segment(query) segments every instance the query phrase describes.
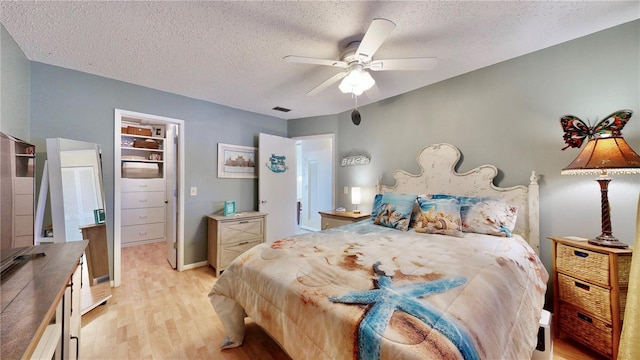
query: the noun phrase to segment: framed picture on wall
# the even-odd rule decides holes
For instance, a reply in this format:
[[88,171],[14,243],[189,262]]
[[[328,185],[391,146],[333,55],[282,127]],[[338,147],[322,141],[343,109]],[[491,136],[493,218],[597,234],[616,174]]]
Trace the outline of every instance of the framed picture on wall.
[[254,179],[258,178],[256,165],[257,157],[257,148],[253,147],[225,144],[223,143],[218,143],[218,178],[249,178]]

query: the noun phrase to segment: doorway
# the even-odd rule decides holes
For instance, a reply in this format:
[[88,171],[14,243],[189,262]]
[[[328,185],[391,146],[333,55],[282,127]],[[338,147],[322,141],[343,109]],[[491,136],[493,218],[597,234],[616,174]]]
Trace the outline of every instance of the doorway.
[[[130,242],[133,237],[138,237],[134,242],[140,244],[151,242],[164,241],[166,245],[166,256],[171,266],[179,271],[184,270],[184,220],[184,143],[184,121],[160,116],[115,109],[114,164],[114,243],[113,256],[114,286],[119,286],[122,278],[122,258],[121,249],[125,242]],[[131,124],[144,130],[132,136],[128,133],[122,133]],[[159,222],[152,224],[139,224],[130,222],[139,219],[153,219]],[[137,208],[130,203],[136,200],[150,205],[145,208]],[[143,189],[137,194],[135,188]],[[141,229],[146,226],[152,231]],[[149,144],[145,142],[155,142],[155,144]],[[126,217],[121,214],[126,211]],[[162,226],[156,226],[162,221]],[[149,192],[142,195],[142,191]]]
[[330,210],[334,207],[334,189],[333,134],[322,135],[296,138],[297,154],[297,187],[299,210],[299,228],[303,231],[321,231],[321,218],[318,212]]

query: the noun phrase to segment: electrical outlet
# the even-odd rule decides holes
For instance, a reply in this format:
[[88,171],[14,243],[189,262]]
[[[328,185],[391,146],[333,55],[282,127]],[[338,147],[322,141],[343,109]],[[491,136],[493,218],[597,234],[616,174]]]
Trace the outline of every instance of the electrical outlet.
[[346,186],[345,185],[343,192],[344,190],[344,194],[347,195],[349,194],[349,188]]
[[191,187],[190,190],[190,196],[196,196],[197,194],[197,187]]

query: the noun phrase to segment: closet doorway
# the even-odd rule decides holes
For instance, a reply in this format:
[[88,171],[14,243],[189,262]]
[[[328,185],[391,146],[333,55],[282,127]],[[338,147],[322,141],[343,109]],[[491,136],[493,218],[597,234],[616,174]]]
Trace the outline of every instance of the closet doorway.
[[321,218],[318,212],[331,210],[334,205],[334,173],[333,150],[334,134],[329,134],[314,136],[296,137],[297,154],[297,188],[299,229],[303,231],[321,231]]
[[166,258],[170,265],[179,271],[184,270],[183,242],[184,226],[184,180],[184,121],[160,116],[115,109],[114,164],[114,240],[113,244],[114,274],[114,286],[119,286],[122,277],[121,260],[121,248],[127,246],[132,246],[155,242],[164,242],[166,246]]

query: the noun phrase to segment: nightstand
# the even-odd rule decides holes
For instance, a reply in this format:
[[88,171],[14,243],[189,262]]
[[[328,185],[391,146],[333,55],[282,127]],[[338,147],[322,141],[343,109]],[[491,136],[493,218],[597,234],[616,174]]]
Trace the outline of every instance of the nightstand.
[[321,230],[324,230],[341,226],[350,224],[364,220],[368,219],[371,215],[367,213],[354,213],[350,211],[345,211],[341,212],[335,211],[320,211],[319,213],[321,216]]
[[555,337],[564,333],[605,356],[616,359],[617,355],[625,307],[632,253],[632,249],[621,249],[597,246],[584,241],[578,241],[560,237],[549,237],[552,242],[553,262],[554,305],[556,324]]
[[266,227],[265,213],[250,211],[230,216],[214,215],[207,215],[208,219],[208,262],[215,270],[216,277],[238,256],[249,249],[265,241]]

